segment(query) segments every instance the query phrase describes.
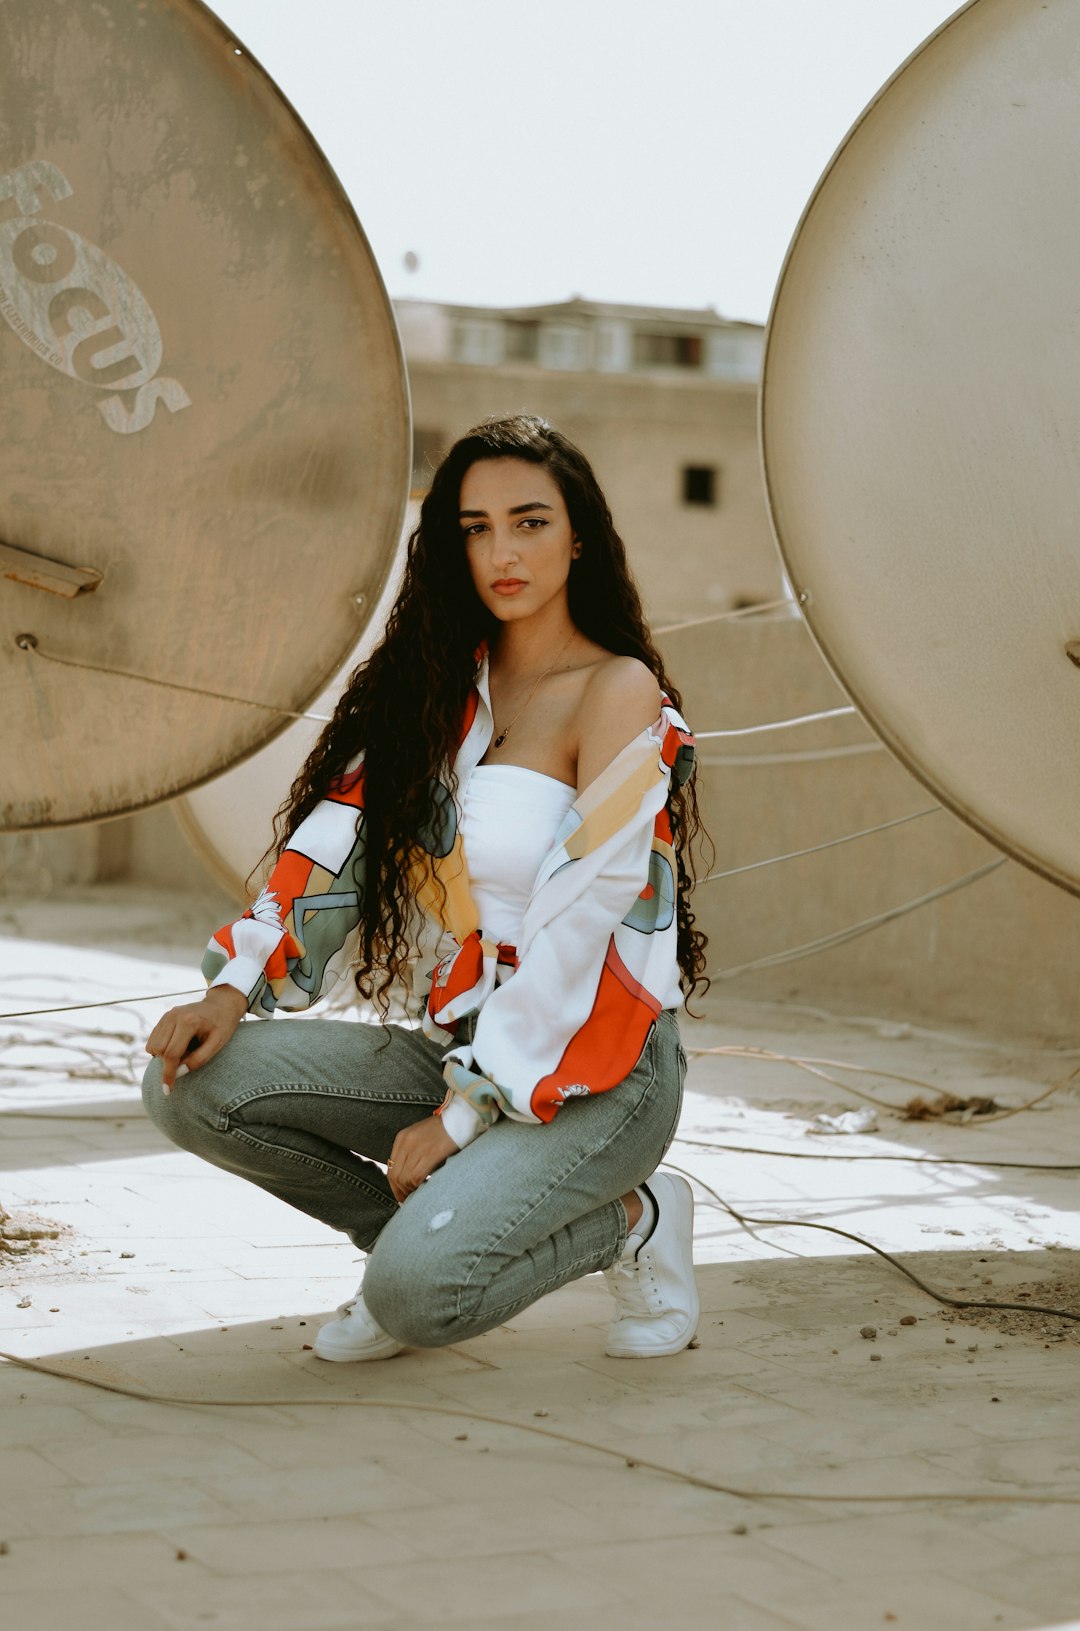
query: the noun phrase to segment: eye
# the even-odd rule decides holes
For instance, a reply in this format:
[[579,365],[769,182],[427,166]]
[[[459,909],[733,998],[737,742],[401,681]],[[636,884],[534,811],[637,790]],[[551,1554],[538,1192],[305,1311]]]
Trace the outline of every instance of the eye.
[[463,536],[467,539],[477,536],[485,528],[485,523],[481,522],[475,522],[463,527]]
[[542,517],[524,517],[521,523],[522,526],[530,530],[546,527],[548,523],[546,519]]

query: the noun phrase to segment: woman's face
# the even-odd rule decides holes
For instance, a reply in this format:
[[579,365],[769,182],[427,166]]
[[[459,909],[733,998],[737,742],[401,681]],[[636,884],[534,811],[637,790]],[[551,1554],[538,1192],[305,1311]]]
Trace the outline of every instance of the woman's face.
[[570,563],[580,552],[560,488],[546,468],[521,459],[508,457],[474,462],[462,479],[460,494],[460,523],[473,584],[484,606],[504,624],[525,619],[559,603],[565,610]]

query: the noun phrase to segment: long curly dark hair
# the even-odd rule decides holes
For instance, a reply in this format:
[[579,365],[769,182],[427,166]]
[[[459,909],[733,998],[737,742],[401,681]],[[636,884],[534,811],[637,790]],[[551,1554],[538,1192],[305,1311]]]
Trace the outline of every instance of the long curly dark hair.
[[[435,473],[410,540],[402,585],[379,646],[353,673],[332,717],[302,768],[276,817],[274,853],[279,856],[293,833],[359,751],[364,748],[366,887],[363,892],[356,982],[359,992],[386,1007],[390,987],[402,975],[410,954],[408,931],[412,904],[407,870],[420,835],[440,830],[435,786],[451,774],[467,701],[478,671],[478,653],[500,628],[474,591],[459,520],[460,490],[464,474],[477,461],[516,458],[545,467],[560,488],[582,553],[571,565],[568,586],[569,615],[583,635],[615,654],[635,656],[648,667],[678,710],[683,703],[650,636],[623,545],[594,472],[583,454],[544,419],[520,415],[486,421],[454,443]],[[695,877],[692,849],[703,834],[693,777],[672,793],[669,805],[678,867],[678,958],[684,992],[706,989],[704,933],[696,928],[688,897]]]

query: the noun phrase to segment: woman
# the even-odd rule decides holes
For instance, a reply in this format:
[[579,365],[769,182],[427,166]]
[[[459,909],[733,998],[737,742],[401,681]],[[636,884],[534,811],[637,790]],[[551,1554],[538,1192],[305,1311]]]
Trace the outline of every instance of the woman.
[[[652,1175],[675,1133],[686,1064],[674,1015],[683,991],[703,981],[704,943],[686,903],[686,847],[698,830],[692,743],[654,648],[608,507],[585,456],[543,420],[522,416],[485,423],[457,442],[436,473],[411,542],[403,585],[380,646],[353,677],[280,812],[276,868],[245,916],[213,937],[203,966],[211,988],[201,1002],[170,1010],[150,1034],[144,1093],[150,1115],[173,1140],[343,1231],[369,1255],[362,1288],[318,1334],[314,1351],[325,1360],[363,1360],[468,1339],[504,1322],[545,1293],[592,1270],[604,1270],[616,1302],[606,1353],[639,1358],[679,1352],[695,1340],[699,1308],[692,1270],[692,1192],[681,1178]],[[385,1022],[238,1026],[242,1016],[308,1007],[348,970]],[[411,993],[424,966],[432,972],[420,1028],[386,1023],[390,991]]]

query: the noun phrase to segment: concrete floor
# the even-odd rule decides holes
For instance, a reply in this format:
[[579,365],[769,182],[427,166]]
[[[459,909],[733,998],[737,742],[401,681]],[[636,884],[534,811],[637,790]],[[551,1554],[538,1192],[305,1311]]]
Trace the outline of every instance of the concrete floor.
[[[715,1197],[752,1216],[828,1223],[873,1240],[944,1292],[992,1299],[1052,1281],[1058,1302],[1080,1281],[1076,1172],[1037,1169],[1080,1158],[1080,1097],[1069,1087],[1023,1115],[985,1125],[904,1121],[884,1111],[866,1134],[811,1133],[815,1115],[859,1107],[861,1100],[780,1060],[694,1054],[674,1164],[697,1180],[702,1346],[674,1358],[639,1363],[603,1357],[608,1295],[597,1275],[572,1285],[475,1343],[364,1366],[326,1366],[306,1349],[315,1328],[360,1276],[354,1248],[286,1207],[166,1146],[142,1116],[134,1083],[142,1039],[161,1003],[146,1002],[0,1026],[1,1202],[66,1225],[66,1236],[26,1256],[0,1258],[0,1349],[64,1369],[80,1382],[0,1364],[0,1617],[18,1631],[256,1631],[421,1626],[705,1631],[856,1631],[891,1623],[921,1631],[1035,1631],[1080,1623],[1080,1445],[1075,1406],[1078,1327],[1036,1315],[1008,1330],[958,1321],[880,1257],[828,1232],[740,1227]],[[184,989],[217,904],[112,888],[0,909],[0,984],[4,1010]],[[742,1045],[875,1067],[952,1092],[1019,1105],[1078,1061],[729,999],[684,1028],[689,1048]],[[898,1104],[925,1088],[853,1073],[853,1086]],[[743,1492],[721,1494],[629,1462],[643,1457]],[[87,1381],[206,1401],[182,1406],[128,1398]],[[518,1430],[547,1428],[617,1450],[615,1458]]]

